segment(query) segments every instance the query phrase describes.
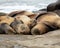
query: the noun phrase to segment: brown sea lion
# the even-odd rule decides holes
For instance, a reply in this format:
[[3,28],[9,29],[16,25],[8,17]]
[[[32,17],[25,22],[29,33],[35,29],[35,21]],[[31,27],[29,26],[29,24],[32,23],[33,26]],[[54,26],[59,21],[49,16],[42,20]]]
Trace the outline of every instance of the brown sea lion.
[[49,31],[55,30],[59,28],[56,26],[55,26],[54,22],[55,24],[55,20],[59,18],[59,17],[56,13],[50,12],[46,13],[45,13],[40,16],[39,16],[36,18],[38,23],[37,24],[34,28],[33,26],[33,29],[31,31],[32,34],[36,34],[37,31],[37,34],[43,34]]

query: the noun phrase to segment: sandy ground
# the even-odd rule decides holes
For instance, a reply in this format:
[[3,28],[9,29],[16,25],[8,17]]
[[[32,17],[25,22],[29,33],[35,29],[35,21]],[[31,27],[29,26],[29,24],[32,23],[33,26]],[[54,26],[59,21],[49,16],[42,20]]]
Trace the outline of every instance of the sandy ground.
[[0,35],[0,48],[60,48],[60,30],[55,30],[57,31],[54,31],[47,33],[43,35]]

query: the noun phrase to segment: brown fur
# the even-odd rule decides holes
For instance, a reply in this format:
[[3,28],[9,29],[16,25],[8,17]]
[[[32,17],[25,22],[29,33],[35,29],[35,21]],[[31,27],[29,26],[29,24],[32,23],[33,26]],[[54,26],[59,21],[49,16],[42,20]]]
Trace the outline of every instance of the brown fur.
[[28,26],[24,24],[23,23],[21,20],[13,20],[15,21],[11,23],[11,27],[15,30],[17,34],[29,34],[30,30]]
[[29,15],[34,14],[32,12],[21,10],[23,11],[15,11],[10,13],[9,16],[18,15],[18,14],[23,15]]
[[55,24],[60,30],[60,18],[59,18],[55,20]]
[[42,15],[37,18],[37,22],[42,22],[47,21],[52,23],[56,20],[55,19],[59,18],[59,14],[58,16],[57,14],[52,12],[48,12],[48,13]]
[[37,22],[38,22],[36,26],[34,27],[33,28],[31,32],[33,34],[35,34],[36,31],[36,34],[42,34],[48,32],[46,31],[51,31],[57,29],[58,29],[56,25],[55,27],[55,24],[54,24],[57,18],[58,20],[59,17],[56,13],[50,12],[43,14],[39,17],[37,18]]
[[9,13],[8,17],[9,16],[14,17],[14,16],[21,15],[25,15],[31,18],[33,18],[38,15],[32,12],[26,11],[22,10],[24,11],[16,11]]
[[2,23],[6,23],[10,25],[14,20],[14,18],[7,16],[0,16],[0,25]]
[[35,35],[38,35],[46,33],[48,30],[48,29],[43,23],[39,23],[34,27],[32,28],[31,33],[31,34]]
[[22,22],[30,27],[33,27],[36,23],[36,21],[35,20],[30,18],[25,15],[19,15],[15,17],[18,21],[19,20],[24,21]]

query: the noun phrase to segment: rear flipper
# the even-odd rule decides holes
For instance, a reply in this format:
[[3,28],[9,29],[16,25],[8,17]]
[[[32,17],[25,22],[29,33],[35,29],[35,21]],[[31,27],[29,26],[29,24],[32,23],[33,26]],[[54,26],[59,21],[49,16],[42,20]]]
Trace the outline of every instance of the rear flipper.
[[3,23],[1,24],[0,25],[0,34],[15,34],[16,33],[8,24],[4,23]]

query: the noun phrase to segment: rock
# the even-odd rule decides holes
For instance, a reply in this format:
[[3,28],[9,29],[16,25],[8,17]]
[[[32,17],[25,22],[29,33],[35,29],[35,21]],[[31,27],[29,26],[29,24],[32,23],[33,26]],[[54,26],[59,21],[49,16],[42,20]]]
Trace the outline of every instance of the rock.
[[[52,33],[54,32],[51,32],[50,36],[49,34],[43,35],[36,35],[38,36],[34,35],[36,36],[32,35],[26,35],[28,36],[24,35],[0,35],[0,47],[5,48],[59,48],[60,46],[60,34],[58,33],[57,32],[59,31]],[[56,35],[56,33],[57,33],[57,34]]]
[[47,36],[59,38],[60,36],[60,29],[52,31],[51,31],[43,35]]
[[24,11],[14,11],[8,14],[8,16],[14,17],[18,15],[25,15],[31,18],[34,18],[39,14],[31,12],[23,10]]
[[57,1],[57,2],[49,4],[47,7],[47,11],[49,11],[60,10],[60,1]]

